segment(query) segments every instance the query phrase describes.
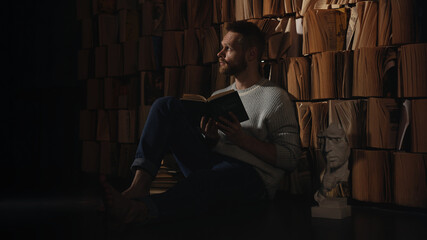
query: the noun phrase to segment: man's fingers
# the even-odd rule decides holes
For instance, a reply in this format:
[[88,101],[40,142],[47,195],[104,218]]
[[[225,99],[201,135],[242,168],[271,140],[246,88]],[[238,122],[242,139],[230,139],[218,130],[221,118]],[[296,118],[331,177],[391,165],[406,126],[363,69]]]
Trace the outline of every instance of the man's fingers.
[[229,112],[229,114],[232,118],[234,121],[234,122],[239,123],[239,121],[237,117],[233,112]]

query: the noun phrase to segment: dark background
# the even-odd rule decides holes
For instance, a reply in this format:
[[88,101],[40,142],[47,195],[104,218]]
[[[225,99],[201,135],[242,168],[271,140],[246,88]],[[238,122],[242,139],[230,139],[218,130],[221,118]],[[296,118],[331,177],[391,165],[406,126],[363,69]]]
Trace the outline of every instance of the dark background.
[[1,155],[2,161],[0,169],[2,194],[30,194],[67,191],[80,183],[80,144],[78,137],[79,111],[82,107],[84,94],[81,82],[77,80],[77,55],[80,43],[80,26],[76,18],[76,5],[74,0],[61,1],[45,0],[38,1],[25,0],[21,1],[8,1],[3,15],[5,24],[3,38],[6,42],[3,46],[6,54],[2,54],[6,68],[3,72],[5,77],[2,81],[1,106],[3,112],[0,125],[2,134]]

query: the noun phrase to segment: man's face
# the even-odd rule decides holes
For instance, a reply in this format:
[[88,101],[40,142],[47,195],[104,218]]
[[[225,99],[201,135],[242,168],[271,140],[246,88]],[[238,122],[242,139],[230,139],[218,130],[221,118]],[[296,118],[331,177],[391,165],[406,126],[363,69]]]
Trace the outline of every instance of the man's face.
[[239,39],[242,37],[241,34],[229,31],[224,37],[222,43],[221,41],[222,49],[217,55],[219,59],[219,65],[220,63],[219,72],[227,75],[236,75],[243,71],[247,69],[247,62],[245,57],[245,53],[240,43],[239,44]]
[[323,132],[320,134],[322,135],[320,139],[323,152],[327,162],[328,168],[332,169],[340,167],[348,160],[350,152],[350,147],[345,137],[345,132],[337,127],[337,125],[331,125]]

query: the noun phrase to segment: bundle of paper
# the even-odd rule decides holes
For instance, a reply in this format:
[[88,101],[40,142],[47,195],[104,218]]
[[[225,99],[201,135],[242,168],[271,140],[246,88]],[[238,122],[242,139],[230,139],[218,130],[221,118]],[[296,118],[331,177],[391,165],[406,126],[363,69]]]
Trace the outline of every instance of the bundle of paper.
[[162,65],[165,67],[174,67],[183,66],[184,35],[184,31],[170,31],[166,32],[167,31],[163,32],[162,59]]
[[263,2],[262,11],[263,9],[262,16],[265,17],[279,17],[284,15],[285,10],[284,1],[282,0],[264,0]]
[[235,17],[237,21],[258,18],[262,18],[263,2],[262,0],[243,0],[239,1],[235,1]]
[[379,0],[378,3],[378,46],[388,46],[392,44],[392,14],[391,5],[392,5],[390,0]]
[[101,109],[97,111],[97,121],[96,136],[96,140],[99,141],[117,142],[118,138],[118,114],[117,110],[105,110]]
[[206,0],[202,1],[196,0],[187,0],[187,12],[188,28],[203,28],[210,27],[212,24],[213,2],[212,0]]
[[181,68],[165,68],[164,71],[164,96],[171,96],[178,97],[182,95],[182,90],[184,79],[184,70]]
[[398,97],[427,97],[427,81],[424,79],[427,79],[427,43],[422,44],[413,44],[405,45],[399,48],[399,61],[398,74],[399,78],[398,83]]
[[328,51],[345,50],[345,41],[348,22],[347,23],[348,14],[346,8],[340,9],[328,9],[310,10],[305,14],[303,24],[303,54],[310,54],[320,52]]
[[396,49],[389,47],[375,47],[371,48],[366,48],[356,49],[354,52],[354,60],[352,96],[371,97],[394,96],[397,88],[396,83],[397,82],[396,77],[397,58]]
[[309,58],[305,57],[296,57],[294,58],[286,58],[284,62],[284,69],[287,82],[287,89],[289,93],[294,99],[299,100],[310,100],[310,65]]
[[363,1],[356,4],[357,19],[355,27],[354,37],[352,47],[353,50],[358,49],[364,47],[373,47],[377,46],[378,22],[378,3],[371,1]]
[[412,207],[425,208],[427,207],[427,185],[426,180],[427,158],[427,154],[418,154],[399,152],[393,153],[394,163],[394,179],[393,183],[394,203],[399,205]]
[[367,145],[368,147],[386,149],[395,149],[397,142],[397,136],[399,123],[400,109],[398,104],[396,100],[392,98],[368,98],[367,112],[366,125]]
[[120,42],[133,41],[139,40],[138,39],[140,35],[139,30],[140,32],[140,19],[139,12],[136,10],[130,10],[124,9],[119,11],[118,19],[119,27],[119,38]]
[[357,200],[362,201],[380,203],[387,203],[391,202],[391,173],[390,152],[382,150],[373,150],[353,149],[352,154],[353,162],[351,170],[352,172],[352,197]]
[[235,7],[236,1],[232,0],[213,0],[213,23],[219,23],[230,22],[235,21]]
[[199,94],[205,96],[209,96],[211,92],[210,85],[211,87],[211,82],[210,67],[204,66],[197,66],[187,65],[185,68],[185,77],[183,93],[188,94]]
[[422,152],[427,153],[427,128],[425,124],[427,121],[427,111],[426,113],[427,105],[427,99],[412,99],[411,102],[411,134],[412,138],[411,145],[411,152]]
[[157,36],[161,36],[163,29],[164,22],[165,16],[165,5],[164,0],[156,0],[152,1],[144,1],[141,4],[141,36],[149,36],[153,35]]
[[296,106],[300,132],[299,130],[300,135],[301,145],[303,148],[307,148],[310,146],[311,136],[311,130],[312,120],[310,108],[311,103],[309,102],[296,102]]
[[416,5],[417,0],[391,0],[392,22],[392,43],[395,44],[416,43],[416,30],[417,32],[416,25],[416,9],[417,3]]
[[112,176],[117,176],[117,172],[119,164],[119,144],[116,142],[100,142],[99,145],[100,150],[99,163],[99,173],[102,174]]
[[179,30],[183,30],[187,28],[187,16],[186,12],[187,8],[187,0],[165,0],[164,7],[165,5],[164,26],[164,30],[166,31]]
[[122,76],[123,74],[123,66],[124,68],[123,59],[123,51],[122,44],[109,44],[107,47],[107,76],[114,77]]
[[336,98],[337,94],[336,89],[336,77],[335,75],[336,71],[335,56],[335,52],[330,51],[326,52],[318,53],[312,55],[311,74],[311,99],[323,99]]
[[99,46],[105,46],[109,44],[116,43],[118,42],[119,31],[118,20],[117,16],[113,14],[100,14],[97,16],[98,36]]

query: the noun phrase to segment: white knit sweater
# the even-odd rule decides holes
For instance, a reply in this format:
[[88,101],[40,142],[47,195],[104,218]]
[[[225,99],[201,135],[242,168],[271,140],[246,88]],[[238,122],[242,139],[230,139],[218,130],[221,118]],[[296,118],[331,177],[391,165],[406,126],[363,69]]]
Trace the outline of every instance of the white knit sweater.
[[242,129],[248,134],[253,136],[262,141],[275,144],[277,155],[277,164],[274,166],[258,158],[254,155],[244,150],[227,140],[224,134],[220,130],[220,140],[213,150],[217,152],[240,160],[253,166],[260,175],[264,182],[270,198],[273,198],[277,190],[280,181],[284,175],[284,170],[291,171],[297,166],[297,162],[301,153],[299,134],[299,130],[294,107],[286,91],[266,79],[262,79],[260,82],[247,89],[241,90],[236,89],[235,83],[224,89],[219,90],[213,93],[213,95],[232,89],[238,91],[244,106],[250,119],[241,123]]

